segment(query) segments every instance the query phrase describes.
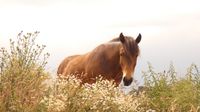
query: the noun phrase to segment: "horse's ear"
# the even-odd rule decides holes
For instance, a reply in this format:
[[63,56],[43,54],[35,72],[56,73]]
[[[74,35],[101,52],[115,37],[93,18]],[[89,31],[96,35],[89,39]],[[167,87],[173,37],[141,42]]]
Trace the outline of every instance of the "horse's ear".
[[120,33],[120,34],[119,38],[122,43],[126,42],[125,41],[125,38],[123,34],[124,33]]
[[139,34],[136,39],[136,41],[135,39],[136,43],[140,43],[142,37],[140,33]]

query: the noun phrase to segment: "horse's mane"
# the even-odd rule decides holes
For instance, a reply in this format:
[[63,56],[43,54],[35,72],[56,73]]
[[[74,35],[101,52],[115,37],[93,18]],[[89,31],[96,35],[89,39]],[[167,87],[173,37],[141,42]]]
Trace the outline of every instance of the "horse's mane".
[[[127,44],[125,46],[126,49],[130,51],[131,51],[132,54],[137,53],[139,56],[140,51],[137,44],[135,42],[133,38],[131,37],[125,37],[127,41]],[[120,41],[119,37],[115,38],[114,38],[108,42],[119,42]]]
[[114,38],[108,42],[116,42],[120,41],[119,37],[115,37],[117,38]]

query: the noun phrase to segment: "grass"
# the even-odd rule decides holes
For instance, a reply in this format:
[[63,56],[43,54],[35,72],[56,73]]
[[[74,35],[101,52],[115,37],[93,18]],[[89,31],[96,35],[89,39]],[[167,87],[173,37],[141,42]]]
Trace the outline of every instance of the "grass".
[[143,91],[137,93],[133,91],[128,94],[124,94],[112,81],[102,80],[101,76],[97,77],[97,82],[91,85],[88,84],[80,85],[81,81],[72,75],[55,79],[51,78],[49,73],[44,69],[49,55],[48,53],[44,53],[45,45],[36,45],[35,40],[39,32],[23,34],[22,31],[17,37],[17,41],[10,40],[10,49],[1,48],[0,53],[0,111],[3,112],[139,112],[143,112],[147,111],[150,112],[154,111],[161,112],[200,112],[200,73],[198,68],[194,63],[189,67],[186,74],[182,77],[178,77],[174,65],[170,64],[169,70],[162,72],[156,72],[150,63],[148,70],[143,72],[144,84]]
[[149,65],[149,70],[146,72],[144,72],[145,86],[148,88],[146,92],[146,96],[150,99],[149,104],[150,102],[150,108],[159,111],[174,111],[178,112],[189,111],[193,111],[195,112],[200,111],[200,87],[199,89],[200,74],[196,65],[193,64],[189,67],[187,72],[185,76],[181,78],[178,78],[174,68],[172,64],[171,63],[170,68],[167,72],[160,73],[156,73],[153,69],[151,65]]

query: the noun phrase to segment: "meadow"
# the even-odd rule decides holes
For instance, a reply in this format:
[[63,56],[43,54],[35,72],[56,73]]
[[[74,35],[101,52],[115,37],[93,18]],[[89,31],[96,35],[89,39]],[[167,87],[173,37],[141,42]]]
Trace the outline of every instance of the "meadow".
[[0,112],[200,112],[200,72],[198,66],[193,64],[187,68],[187,73],[181,75],[182,77],[178,76],[174,66],[170,63],[169,69],[162,72],[156,72],[150,63],[148,70],[144,71],[143,72],[144,85],[138,90],[132,90],[129,94],[124,94],[112,81],[102,80],[101,76],[97,77],[97,82],[91,85],[85,84],[80,86],[81,81],[72,75],[66,77],[52,78],[50,73],[44,69],[48,61],[49,53],[44,53],[45,45],[38,45],[35,41],[39,32],[29,33],[24,34],[22,32],[17,35],[17,41],[10,40],[10,48],[1,48],[0,51]]

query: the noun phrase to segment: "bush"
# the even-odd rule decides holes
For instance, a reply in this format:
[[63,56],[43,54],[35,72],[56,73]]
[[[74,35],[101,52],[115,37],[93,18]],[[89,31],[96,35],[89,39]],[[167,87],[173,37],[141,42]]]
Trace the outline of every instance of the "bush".
[[134,90],[128,94],[124,94],[119,88],[115,86],[114,82],[110,81],[104,80],[100,77],[97,78],[97,82],[91,85],[87,84],[81,85],[81,81],[72,75],[68,75],[67,77],[63,77],[55,80],[54,85],[51,89],[50,95],[45,97],[41,103],[47,107],[47,111],[60,112],[97,112],[95,111],[104,112],[133,112],[144,111],[151,112],[156,111],[161,112],[159,111],[170,112],[180,112],[185,111],[198,112],[200,109],[200,93],[199,84],[200,75],[198,69],[196,65],[192,64],[187,73],[183,78],[178,77],[173,64],[171,64],[169,70],[166,72],[162,72],[158,73],[154,71],[152,66],[149,63],[149,67],[148,71],[144,72],[143,73],[145,81],[144,87],[142,92],[135,93]]
[[[37,111],[40,107],[40,103],[39,103],[43,97],[45,93],[45,85],[44,81],[48,78],[48,74],[44,71],[44,68],[47,63],[46,59],[47,59],[49,55],[48,53],[44,54],[42,53],[45,47],[44,45],[40,46],[39,45],[35,45],[35,39],[37,36],[39,32],[25,34],[24,36],[22,32],[17,36],[18,41],[14,41],[10,39],[10,49],[8,50],[4,49],[6,48],[1,48],[0,53],[0,110],[1,112],[6,111],[13,111],[18,112],[27,111],[25,112]],[[41,58],[41,55],[43,55],[43,58]]]
[[51,94],[45,97],[41,103],[45,105],[48,108],[47,111],[60,112],[97,112],[95,111],[102,112],[132,112],[145,110],[141,106],[141,102],[143,102],[145,98],[145,96],[141,95],[142,96],[131,95],[133,94],[127,95],[123,94],[123,92],[119,91],[119,88],[115,86],[112,81],[102,80],[101,76],[97,78],[97,82],[91,85],[87,84],[81,85],[81,81],[76,78],[76,77],[72,75],[68,75],[68,76],[57,79],[55,81],[51,91]]
[[181,78],[178,78],[173,65],[171,63],[169,71],[168,72],[158,73],[155,72],[150,64],[149,65],[149,70],[146,72],[144,72],[145,86],[148,88],[146,92],[146,96],[151,100],[149,100],[150,108],[159,111],[180,111],[178,112],[187,111],[192,111],[197,112],[200,108],[200,87],[199,89],[200,83],[199,84],[200,79],[200,74],[198,70],[196,65],[192,64],[187,73],[185,77]]

